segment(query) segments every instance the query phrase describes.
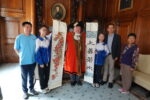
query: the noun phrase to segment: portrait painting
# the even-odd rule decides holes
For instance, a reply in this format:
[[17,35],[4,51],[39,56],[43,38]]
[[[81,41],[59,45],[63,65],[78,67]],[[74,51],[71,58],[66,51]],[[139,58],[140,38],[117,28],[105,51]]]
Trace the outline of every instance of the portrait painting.
[[66,14],[66,10],[63,4],[59,3],[57,3],[53,5],[51,9],[51,17],[54,19],[59,20],[63,20],[64,19]]
[[124,11],[130,9],[132,9],[133,5],[133,0],[119,0],[119,11]]

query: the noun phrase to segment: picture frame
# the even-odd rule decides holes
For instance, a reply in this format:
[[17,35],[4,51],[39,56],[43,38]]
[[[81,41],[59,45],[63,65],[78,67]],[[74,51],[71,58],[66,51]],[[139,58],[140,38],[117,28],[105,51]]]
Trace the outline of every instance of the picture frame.
[[119,11],[125,11],[133,8],[133,0],[119,0],[119,6],[118,7]]
[[52,5],[51,10],[51,15],[52,19],[59,20],[63,20],[65,18],[66,14],[66,10],[63,4],[59,3],[56,3]]

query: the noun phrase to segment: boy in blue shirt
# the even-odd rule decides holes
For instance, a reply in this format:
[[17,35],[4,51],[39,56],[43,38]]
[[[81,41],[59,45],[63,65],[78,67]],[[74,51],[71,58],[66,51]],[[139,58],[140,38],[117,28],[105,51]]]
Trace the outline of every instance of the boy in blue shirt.
[[34,89],[34,72],[36,64],[35,61],[35,45],[36,35],[35,37],[32,33],[31,35],[32,28],[32,24],[29,22],[23,22],[22,25],[24,33],[21,34],[16,37],[14,48],[19,57],[19,60],[21,68],[22,84],[22,88],[24,93],[23,97],[24,99],[28,99],[29,95],[28,94],[28,90],[27,86],[28,78],[29,76],[29,80],[30,86],[29,85],[30,92],[32,95],[36,95],[38,94]]

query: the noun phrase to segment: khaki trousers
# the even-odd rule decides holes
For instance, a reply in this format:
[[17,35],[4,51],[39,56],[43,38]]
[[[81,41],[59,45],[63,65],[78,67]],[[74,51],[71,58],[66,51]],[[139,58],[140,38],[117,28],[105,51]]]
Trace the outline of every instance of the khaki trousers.
[[[110,55],[106,57],[105,61],[104,68],[103,81],[107,81],[107,77],[108,79],[109,84],[110,83],[113,83],[114,77],[114,64],[115,62],[113,58],[112,59],[112,55]],[[110,77],[108,77],[108,76],[109,76]]]
[[122,78],[122,83],[123,89],[127,90],[128,92],[130,88],[132,83],[132,80],[133,76],[132,78],[133,71],[131,71],[130,67],[131,69],[131,67],[127,65],[123,64],[121,64],[121,68]]

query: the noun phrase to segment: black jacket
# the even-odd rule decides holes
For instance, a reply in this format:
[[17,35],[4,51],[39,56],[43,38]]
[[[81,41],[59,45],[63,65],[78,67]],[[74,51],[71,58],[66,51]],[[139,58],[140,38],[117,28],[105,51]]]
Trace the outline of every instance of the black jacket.
[[[113,59],[115,59],[117,56],[119,58],[120,57],[121,49],[121,39],[120,35],[119,35],[115,33],[113,39],[111,51]],[[108,35],[109,34],[106,34],[105,37],[105,42],[107,45]]]

